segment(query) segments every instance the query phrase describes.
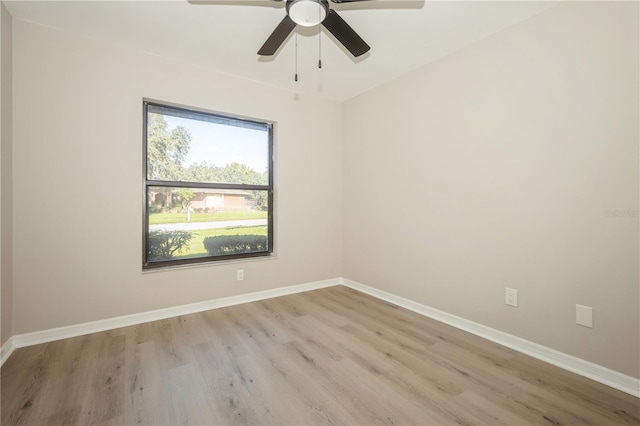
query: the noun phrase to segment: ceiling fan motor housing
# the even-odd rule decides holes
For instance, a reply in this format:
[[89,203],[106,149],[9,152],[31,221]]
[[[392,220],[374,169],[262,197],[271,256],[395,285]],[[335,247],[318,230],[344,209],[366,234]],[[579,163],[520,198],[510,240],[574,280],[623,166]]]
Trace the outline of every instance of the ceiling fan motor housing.
[[297,24],[306,27],[312,27],[321,24],[325,19],[329,11],[329,5],[327,0],[289,0],[286,4],[286,11],[290,18]]

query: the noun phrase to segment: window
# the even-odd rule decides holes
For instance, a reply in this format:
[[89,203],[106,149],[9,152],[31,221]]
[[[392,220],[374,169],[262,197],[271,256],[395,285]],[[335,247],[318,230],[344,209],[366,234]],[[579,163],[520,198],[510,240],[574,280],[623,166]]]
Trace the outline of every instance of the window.
[[273,251],[273,132],[271,123],[226,116],[189,108],[173,106],[145,100],[143,104],[144,160],[144,213],[143,268],[148,269],[159,267],[270,255]]

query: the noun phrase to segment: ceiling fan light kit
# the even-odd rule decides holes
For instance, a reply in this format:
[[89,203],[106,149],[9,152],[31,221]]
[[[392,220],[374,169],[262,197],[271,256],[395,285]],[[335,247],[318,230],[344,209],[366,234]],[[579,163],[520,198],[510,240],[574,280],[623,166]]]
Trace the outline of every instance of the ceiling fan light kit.
[[297,24],[306,27],[312,27],[318,25],[324,21],[328,13],[329,6],[327,0],[293,0],[287,3],[286,7],[289,17]]

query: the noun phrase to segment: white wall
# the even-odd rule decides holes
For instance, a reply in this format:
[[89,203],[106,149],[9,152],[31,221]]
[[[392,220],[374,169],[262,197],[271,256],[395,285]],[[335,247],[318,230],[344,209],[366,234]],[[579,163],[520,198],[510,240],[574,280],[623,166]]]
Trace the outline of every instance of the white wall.
[[[638,3],[581,2],[561,5],[446,58],[345,103],[343,117],[343,239],[344,245],[343,276],[521,337],[635,377],[640,377],[639,258],[638,181],[639,160]],[[575,304],[593,306],[594,329],[575,326]],[[513,308],[504,304],[505,286],[519,290],[519,308]],[[626,217],[606,217],[606,209],[631,210]]]
[[0,3],[0,155],[0,305],[0,345],[4,344],[12,334],[12,292],[13,288],[12,259],[12,238],[13,232],[12,191],[12,18],[4,4]]
[[[18,334],[194,302],[337,277],[341,268],[341,221],[340,104],[302,97],[296,100],[296,94],[200,68],[21,21],[14,21],[14,280],[14,334]],[[276,121],[276,259],[148,273],[141,273],[142,217],[142,101],[144,97],[250,117]],[[245,268],[245,281],[236,282],[234,271],[239,267]]]

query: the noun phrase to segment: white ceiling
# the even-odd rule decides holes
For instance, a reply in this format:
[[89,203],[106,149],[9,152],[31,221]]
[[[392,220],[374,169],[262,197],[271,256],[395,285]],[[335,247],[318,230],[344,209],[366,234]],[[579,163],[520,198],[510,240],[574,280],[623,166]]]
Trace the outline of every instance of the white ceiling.
[[524,1],[506,1],[498,2],[470,1],[377,0],[331,5],[359,34],[373,49],[356,60],[324,29],[321,36],[323,69],[318,69],[318,27],[309,29],[298,27],[298,82],[294,82],[295,64],[295,35],[289,38],[274,57],[266,58],[257,55],[258,50],[285,14],[284,4],[269,0],[75,1],[38,1],[23,0],[4,2],[14,19],[29,21],[120,44],[145,51],[305,94],[340,101],[348,99],[524,20],[553,6],[556,2]]

